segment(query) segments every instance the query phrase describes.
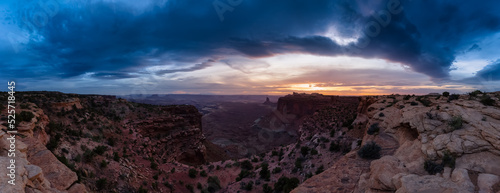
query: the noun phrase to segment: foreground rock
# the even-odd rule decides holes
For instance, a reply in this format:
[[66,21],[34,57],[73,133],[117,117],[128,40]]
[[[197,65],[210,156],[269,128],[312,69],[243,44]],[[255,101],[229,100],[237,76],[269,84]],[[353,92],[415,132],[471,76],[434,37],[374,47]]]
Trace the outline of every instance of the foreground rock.
[[[370,165],[369,169],[358,175],[353,175],[349,178],[356,181],[356,187],[347,188],[346,192],[389,192],[406,193],[429,192],[491,192],[495,193],[500,191],[499,175],[500,169],[500,111],[498,99],[500,93],[489,93],[482,96],[460,96],[455,100],[449,100],[448,97],[426,96],[419,97],[401,96],[366,97],[361,100],[358,117],[354,123],[355,127],[362,128],[365,132],[378,125],[379,130],[370,135],[366,133],[363,139],[363,145],[368,141],[374,141],[382,147],[382,158],[372,161],[366,160]],[[294,192],[313,192],[322,187],[327,187],[339,178],[334,175],[318,175],[306,181],[297,188]],[[437,174],[431,175],[424,167],[425,160],[432,161],[443,169],[434,169]],[[487,95],[496,102],[491,106],[483,105],[479,100]],[[392,152],[386,145],[392,139],[397,142]],[[364,160],[356,156],[346,167],[352,167],[356,160]],[[326,171],[339,169],[332,167]]]

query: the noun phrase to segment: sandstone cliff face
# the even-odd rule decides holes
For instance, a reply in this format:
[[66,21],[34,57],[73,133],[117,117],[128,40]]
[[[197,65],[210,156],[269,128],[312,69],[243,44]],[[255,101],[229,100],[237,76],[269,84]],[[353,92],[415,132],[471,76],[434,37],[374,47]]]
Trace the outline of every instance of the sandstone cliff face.
[[[0,175],[0,190],[3,192],[65,192],[79,193],[87,192],[86,187],[78,183],[74,183],[78,180],[76,173],[72,171],[57,159],[45,146],[48,140],[48,137],[44,130],[48,122],[48,118],[41,109],[33,107],[36,105],[30,103],[26,103],[30,109],[23,109],[22,111],[32,112],[35,116],[30,120],[19,123],[18,130],[19,134],[15,136],[15,162],[16,178],[15,185],[8,184],[7,181],[12,179],[5,175]],[[6,169],[9,165],[11,159],[8,155],[11,143],[11,135],[6,133],[6,129],[5,125],[1,125],[0,138],[0,162],[1,168]]]
[[[186,175],[188,166],[183,164],[200,164],[222,157],[212,155],[214,151],[218,151],[217,147],[206,141],[201,129],[201,115],[195,107],[186,105],[162,106],[133,103],[111,96],[83,95],[66,94],[54,92],[21,92],[16,95],[17,104],[16,113],[33,114],[33,119],[23,120],[18,124],[18,133],[16,143],[16,156],[17,177],[16,186],[7,185],[7,175],[1,175],[0,192],[69,192],[73,193],[84,192],[134,192],[142,188],[157,192],[173,191],[178,185],[172,186],[158,182],[158,178],[163,181],[169,176],[165,172],[177,169],[178,173]],[[7,118],[3,110],[0,122],[0,159],[2,168],[6,168],[8,163],[7,152],[10,144],[6,140],[9,135],[5,134]]]
[[[390,192],[405,193],[428,192],[500,192],[500,115],[498,93],[487,93],[489,97],[495,101],[492,106],[483,105],[480,100],[486,96],[470,96],[462,95],[456,100],[451,100],[447,97],[421,97],[399,96],[364,97],[358,109],[359,113],[357,120],[352,123],[366,131],[376,123],[380,127],[379,131],[372,135],[364,134],[362,146],[372,140],[381,147],[381,158],[373,161],[364,159],[355,154],[356,149],[337,162],[328,170],[306,181],[292,192]],[[430,175],[424,168],[425,161],[431,161],[437,165],[445,167],[441,170],[437,169],[436,175]],[[456,159],[455,164],[450,164],[452,159]]]
[[159,149],[159,154],[168,161],[179,161],[179,162],[193,165],[200,164],[207,162],[206,148],[204,144],[205,138],[202,133],[201,122],[201,116],[202,116],[194,106],[170,106],[168,107],[162,107],[161,111],[169,112],[173,113],[169,116],[157,118],[147,118],[149,119],[135,121],[132,125],[132,127],[140,128],[139,132],[142,136],[150,138],[159,138]]

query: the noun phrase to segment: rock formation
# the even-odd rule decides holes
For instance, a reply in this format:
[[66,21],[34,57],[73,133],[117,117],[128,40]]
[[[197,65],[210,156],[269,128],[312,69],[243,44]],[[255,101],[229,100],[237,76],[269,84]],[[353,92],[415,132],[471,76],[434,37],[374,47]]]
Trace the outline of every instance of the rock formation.
[[[336,162],[333,167],[301,184],[294,192],[390,192],[405,193],[428,192],[489,192],[496,193],[500,192],[500,145],[500,111],[498,99],[499,92],[473,96],[462,95],[455,98],[440,96],[400,96],[396,95],[373,97],[363,97],[358,109],[359,113],[358,117],[353,124],[365,132],[362,145],[372,141],[381,146],[381,158],[373,160],[364,159],[355,154],[359,147],[345,157]],[[496,101],[492,104],[484,103],[483,98],[489,98]],[[343,172],[347,167],[350,172]],[[343,177],[350,180],[342,181]],[[370,130],[375,131],[370,135]]]

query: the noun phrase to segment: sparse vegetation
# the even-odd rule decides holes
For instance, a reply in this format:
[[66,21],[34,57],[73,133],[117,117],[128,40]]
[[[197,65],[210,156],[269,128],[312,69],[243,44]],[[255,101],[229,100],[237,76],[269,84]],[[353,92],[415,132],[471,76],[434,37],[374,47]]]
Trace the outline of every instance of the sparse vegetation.
[[237,178],[236,177],[236,181],[238,181],[242,180],[242,179],[247,177],[253,174],[251,173],[253,172],[247,171],[249,170],[242,169],[239,174]]
[[459,99],[460,95],[456,94],[453,94],[449,96],[448,101],[457,100]]
[[337,152],[340,151],[340,147],[339,144],[338,144],[334,141],[333,140],[330,144],[329,151],[333,152]]
[[29,122],[35,117],[33,113],[28,111],[23,111],[17,116],[16,117],[16,122]]
[[379,124],[380,123],[375,123],[371,125],[367,131],[367,134],[372,135],[378,133],[380,129]]
[[220,182],[220,181],[217,176],[209,176],[207,180],[207,184],[208,186],[207,190],[212,193],[221,189]]
[[380,158],[380,153],[381,147],[375,143],[376,142],[371,141],[362,146],[358,152],[357,152],[359,156],[365,159],[376,159]]
[[302,146],[301,149],[301,154],[304,156],[306,156],[309,152],[310,149],[306,146]]
[[479,90],[476,90],[467,94],[469,94],[469,96],[474,97],[475,97],[480,94],[483,94],[483,92]]
[[451,118],[448,122],[448,124],[453,131],[456,130],[461,129],[463,125],[463,120],[461,116],[455,116]]
[[265,179],[263,180],[269,181],[270,179],[271,174],[268,167],[270,166],[266,163],[262,163],[261,166],[261,171],[259,172],[260,178]]
[[441,173],[443,170],[443,166],[440,164],[438,164],[430,160],[426,160],[424,163],[424,168],[429,174],[433,175],[439,173]]
[[324,166],[322,165],[319,167],[318,167],[315,173],[316,175],[322,173],[324,170]]
[[450,93],[446,91],[441,94],[445,97],[451,96],[450,95]]
[[274,188],[275,192],[281,192],[288,193],[298,186],[299,182],[300,182],[299,179],[295,178],[296,177],[291,178],[285,177],[280,177],[276,183],[275,182]]
[[98,190],[101,190],[105,188],[107,184],[107,179],[105,178],[101,178],[96,181],[96,186]]
[[192,193],[194,193],[194,186],[192,184],[188,184],[184,186]]
[[274,174],[279,173],[283,170],[282,169],[281,167],[278,167],[274,168],[272,172]]
[[273,191],[273,189],[266,183],[267,184],[263,184],[262,188],[263,186],[263,192],[266,193],[272,193]]
[[102,160],[101,164],[100,162],[100,167],[103,168],[107,167],[107,163],[108,164],[105,160]]
[[480,101],[483,105],[488,106],[494,106],[495,104],[495,100],[493,99],[489,96],[486,95],[482,97]]
[[199,172],[195,169],[191,168],[190,170],[189,168],[188,175],[191,179],[192,178],[196,178],[196,177],[198,173]]
[[251,162],[247,160],[244,161],[240,163],[242,164],[240,165],[242,169],[248,170],[252,170],[253,168],[253,166]]
[[443,166],[447,166],[451,168],[454,168],[455,166],[455,160],[456,158],[452,155],[451,154],[449,151],[445,151],[442,159],[442,164]]
[[254,183],[255,182],[251,181],[247,183],[246,183],[243,188],[244,190],[251,191],[253,189],[253,185]]
[[93,150],[93,152],[94,152],[99,155],[103,155],[104,152],[107,151],[107,147],[105,146],[100,145],[100,146],[95,147]]

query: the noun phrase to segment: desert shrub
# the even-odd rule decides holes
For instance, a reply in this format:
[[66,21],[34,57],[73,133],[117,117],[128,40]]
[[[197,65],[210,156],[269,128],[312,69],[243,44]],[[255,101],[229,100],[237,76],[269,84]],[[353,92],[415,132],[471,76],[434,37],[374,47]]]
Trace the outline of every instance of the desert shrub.
[[380,114],[379,112],[379,117],[384,117],[385,115],[385,114],[381,112]]
[[278,152],[273,150],[271,156],[278,156]]
[[100,162],[100,167],[103,168],[107,167],[107,163],[108,164],[105,160],[102,160],[101,164]]
[[217,176],[209,176],[207,180],[207,184],[208,186],[207,190],[212,193],[216,191],[221,189],[220,182],[220,181]]
[[429,174],[433,175],[439,173],[441,173],[443,170],[443,166],[440,164],[438,164],[430,160],[426,160],[424,163],[424,168]]
[[311,155],[317,155],[318,153],[318,151],[317,150],[313,148],[312,150],[311,148]]
[[455,116],[451,118],[448,122],[448,124],[452,130],[457,130],[462,128],[463,124],[463,120],[461,116]]
[[315,173],[315,174],[319,174],[323,172],[324,170],[324,166],[322,165],[319,167],[318,167]]
[[300,169],[302,169],[302,165],[303,159],[299,158],[297,158],[295,162],[295,168]]
[[445,97],[451,96],[450,95],[450,93],[446,91],[441,94]]
[[35,117],[33,113],[28,111],[23,111],[18,115],[19,117],[16,116],[16,121],[21,122],[26,121],[24,122],[28,122],[30,121]]
[[469,96],[474,97],[475,97],[479,94],[483,94],[483,92],[479,90],[476,90],[467,94],[469,94]]
[[403,99],[404,100],[408,100],[412,97],[410,95],[406,95]]
[[359,156],[365,159],[376,159],[380,158],[380,153],[381,147],[374,142],[372,141],[373,142],[369,142],[361,147],[359,151],[357,152]]
[[115,145],[115,139],[111,137],[108,139],[108,145],[113,146]]
[[281,167],[278,167],[274,168],[272,172],[274,174],[279,173],[283,170],[282,169]]
[[413,101],[409,104],[412,106],[417,106],[419,104],[417,102]]
[[422,100],[418,100],[425,106],[428,107],[433,103],[429,100],[425,99],[420,99]]
[[189,168],[188,175],[191,179],[192,178],[196,178],[196,177],[198,173],[199,172],[195,169],[191,168],[190,170]]
[[92,150],[96,153],[96,154],[101,155],[107,150],[107,147],[105,146],[98,146]]
[[197,185],[197,189],[201,190],[203,188],[201,183],[198,182]]
[[75,171],[75,165],[70,163],[69,161],[64,155],[60,156],[55,155],[58,160],[72,170]]
[[330,132],[330,137],[334,137],[335,135],[335,129],[332,129]]
[[261,166],[261,171],[259,172],[260,178],[265,179],[267,181],[269,181],[271,173],[270,172],[268,168],[270,166],[266,163],[262,163]]
[[380,128],[379,127],[379,123],[375,123],[371,125],[367,131],[367,134],[372,135],[379,132]]
[[205,177],[207,177],[207,174],[205,170],[204,170],[200,172],[200,176]]
[[107,179],[105,178],[101,178],[96,181],[96,186],[98,190],[101,190],[105,188],[107,183]]
[[263,187],[263,192],[266,193],[272,193],[273,191],[273,189],[266,183],[267,184],[263,184],[262,189]]
[[301,154],[304,156],[306,156],[309,152],[310,149],[306,146],[302,146],[304,147],[301,147]]
[[489,96],[483,96],[480,101],[483,105],[487,106],[491,106],[495,105],[495,100],[493,99]]
[[83,155],[83,161],[87,163],[91,162],[95,156],[96,155],[94,151],[91,151],[87,149],[87,151],[86,149]]
[[242,169],[239,174],[237,178],[236,177],[236,181],[238,181],[242,180],[242,179],[247,177],[253,174],[251,173],[253,172],[247,171],[249,170]]
[[192,193],[194,193],[194,186],[192,184],[188,184],[184,186]]
[[60,133],[56,133],[54,137],[51,137],[49,142],[47,143],[46,147],[51,151],[52,151],[57,148],[61,140],[62,136]]
[[118,162],[120,158],[117,152],[114,152],[113,155],[113,160]]
[[340,147],[338,143],[334,141],[333,140],[330,144],[329,151],[334,152],[338,152],[340,149]]
[[300,181],[296,178],[295,177],[291,178],[284,177],[280,177],[276,183],[275,182],[274,188],[275,192],[281,192],[288,193],[298,186],[298,185]]
[[244,161],[240,163],[242,164],[240,165],[242,169],[248,170],[252,170],[253,168],[253,166],[251,162],[247,160]]
[[450,154],[452,153],[445,151],[442,160],[442,164],[443,166],[447,166],[451,168],[454,168],[455,166],[455,160],[456,158],[452,155]]
[[459,99],[460,95],[456,94],[453,94],[449,96],[448,101],[457,100]]
[[243,189],[249,191],[250,191],[254,188],[253,187],[254,182],[252,181],[249,182],[245,185]]

